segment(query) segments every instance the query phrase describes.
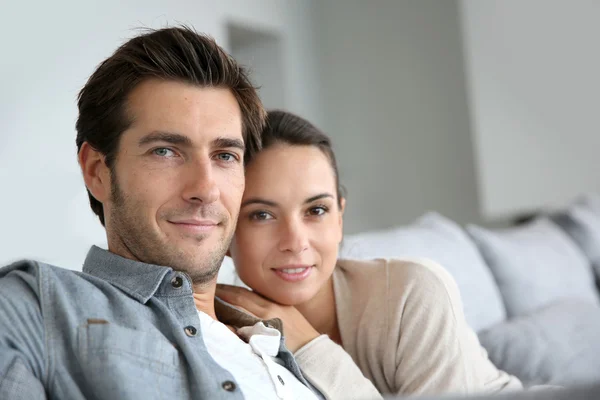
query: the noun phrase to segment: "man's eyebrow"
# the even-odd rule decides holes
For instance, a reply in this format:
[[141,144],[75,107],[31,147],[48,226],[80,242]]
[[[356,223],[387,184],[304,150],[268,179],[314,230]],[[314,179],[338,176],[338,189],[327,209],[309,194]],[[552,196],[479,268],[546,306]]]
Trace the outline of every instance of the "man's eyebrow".
[[212,146],[218,148],[236,148],[245,151],[245,145],[243,141],[243,140],[235,138],[221,137],[219,137],[213,141]]
[[184,135],[176,133],[161,131],[155,131],[141,138],[138,143],[140,147],[151,143],[158,142],[164,142],[172,144],[177,145],[188,147],[192,147],[192,142],[190,138]]
[[[156,142],[163,142],[186,147],[192,147],[193,145],[192,140],[187,136],[177,133],[162,131],[154,131],[140,139],[138,143],[140,147]],[[237,148],[245,152],[245,146],[243,140],[235,138],[219,137],[212,142],[212,146],[218,148]]]

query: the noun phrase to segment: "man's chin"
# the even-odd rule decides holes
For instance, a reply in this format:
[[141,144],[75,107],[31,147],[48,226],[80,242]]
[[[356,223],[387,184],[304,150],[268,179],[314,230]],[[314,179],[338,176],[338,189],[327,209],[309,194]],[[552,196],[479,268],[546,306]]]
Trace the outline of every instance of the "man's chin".
[[189,246],[185,250],[180,248],[181,251],[174,258],[172,267],[177,270],[191,274],[198,271],[201,275],[205,271],[214,271],[218,272],[222,263],[226,250],[217,248],[213,245],[204,243],[193,246]]
[[193,237],[180,237],[168,244],[171,250],[173,261],[171,267],[176,270],[187,273],[195,283],[205,282],[217,277],[218,273],[229,244],[224,237],[213,231],[210,235],[197,235]]
[[[192,266],[188,265],[184,267],[185,269],[180,271],[186,273],[190,278],[195,285],[200,284],[205,284],[213,282],[216,282],[220,268],[221,264],[220,263],[208,264],[203,265],[199,263]],[[207,260],[205,258],[204,262],[205,264]]]

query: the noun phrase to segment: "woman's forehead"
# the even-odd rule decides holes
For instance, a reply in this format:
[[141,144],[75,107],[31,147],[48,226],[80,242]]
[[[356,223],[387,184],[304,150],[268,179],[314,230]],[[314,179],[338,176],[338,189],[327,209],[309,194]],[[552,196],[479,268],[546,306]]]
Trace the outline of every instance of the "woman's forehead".
[[296,193],[304,195],[329,191],[335,192],[335,178],[333,170],[327,157],[320,149],[314,146],[302,146],[276,145],[260,152],[246,170],[246,193],[262,193],[274,196]]

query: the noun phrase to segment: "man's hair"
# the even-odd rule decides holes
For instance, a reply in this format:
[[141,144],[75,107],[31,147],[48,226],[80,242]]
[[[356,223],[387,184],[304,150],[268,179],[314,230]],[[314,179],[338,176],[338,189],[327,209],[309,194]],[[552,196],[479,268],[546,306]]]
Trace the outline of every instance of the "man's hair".
[[[79,153],[84,142],[88,142],[91,147],[105,156],[106,164],[114,178],[114,167],[121,135],[133,123],[127,112],[128,97],[134,88],[146,79],[172,80],[202,87],[214,87],[230,89],[239,104],[242,116],[243,136],[246,148],[245,159],[246,164],[261,147],[261,132],[265,125],[266,113],[256,91],[248,76],[248,72],[230,56],[210,37],[198,33],[188,27],[174,27],[157,30],[151,30],[124,43],[107,59],[100,64],[80,92],[78,98],[79,115],[76,124],[77,135],[76,142]],[[95,199],[88,190],[91,208],[104,226],[104,216],[102,203]]]

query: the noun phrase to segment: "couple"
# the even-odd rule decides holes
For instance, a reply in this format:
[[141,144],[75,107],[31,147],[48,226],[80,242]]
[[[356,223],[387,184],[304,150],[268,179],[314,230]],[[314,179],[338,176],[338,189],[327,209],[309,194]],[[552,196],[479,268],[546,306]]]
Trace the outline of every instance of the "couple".
[[[308,122],[292,114],[276,111],[266,114],[245,70],[210,39],[185,28],[168,28],[147,33],[128,41],[98,67],[79,94],[77,129],[78,159],[93,209],[106,229],[109,251],[92,247],[80,273],[32,261],[21,261],[0,270],[0,399],[135,399],[139,398],[242,399],[378,399],[384,394],[468,393],[520,388],[519,381],[492,366],[473,331],[466,325],[456,284],[440,266],[426,261],[397,260],[362,262],[337,259],[345,201],[340,192],[335,158],[328,138]],[[220,265],[227,251],[233,258],[240,278],[255,291],[215,284]]]

